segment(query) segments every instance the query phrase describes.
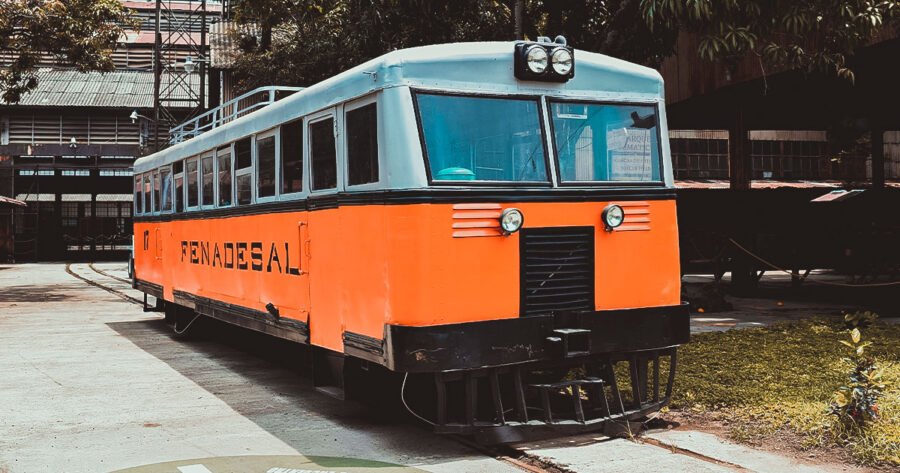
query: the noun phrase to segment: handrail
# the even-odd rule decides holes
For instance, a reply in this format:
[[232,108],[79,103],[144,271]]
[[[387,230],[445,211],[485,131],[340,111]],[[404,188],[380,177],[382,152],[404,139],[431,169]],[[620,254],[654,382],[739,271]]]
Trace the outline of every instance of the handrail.
[[[302,87],[271,86],[263,86],[245,93],[217,107],[170,129],[169,144],[176,144],[199,135],[273,103],[278,100],[277,92],[296,92],[302,90]],[[240,107],[241,101],[260,94],[265,94],[265,98],[244,107]]]

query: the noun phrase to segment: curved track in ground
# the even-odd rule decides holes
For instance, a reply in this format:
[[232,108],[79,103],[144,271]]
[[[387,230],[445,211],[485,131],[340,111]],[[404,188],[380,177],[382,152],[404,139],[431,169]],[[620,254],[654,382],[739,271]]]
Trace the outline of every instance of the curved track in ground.
[[[80,280],[88,284],[101,289],[117,296],[128,302],[143,306],[143,301],[136,297],[127,293],[123,289],[122,284],[126,284],[128,289],[130,289],[130,281],[109,274],[95,268],[92,263],[85,264],[81,263],[67,263],[65,269],[67,273]],[[92,273],[103,277],[101,278],[91,278]],[[85,265],[90,272],[84,270]]]
[[[485,446],[477,444],[464,437],[450,436],[457,442],[479,453],[505,463],[517,469],[534,473],[572,473],[568,469],[548,462],[542,459],[507,446]],[[143,299],[135,296],[139,293],[131,287],[131,281],[113,274],[108,271],[98,268],[92,263],[68,263],[65,268],[66,272],[81,281],[110,293],[126,301],[144,307]]]

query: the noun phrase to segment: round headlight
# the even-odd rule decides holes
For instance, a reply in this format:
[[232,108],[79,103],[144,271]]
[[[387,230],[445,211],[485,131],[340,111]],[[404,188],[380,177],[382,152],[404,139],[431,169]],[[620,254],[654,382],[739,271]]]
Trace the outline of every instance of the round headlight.
[[613,204],[608,206],[603,210],[601,215],[603,222],[608,230],[611,230],[621,225],[624,220],[624,211],[620,206]]
[[500,218],[500,226],[504,233],[509,234],[516,232],[521,228],[524,222],[524,217],[521,211],[515,208],[507,208],[502,211]]
[[548,55],[546,51],[543,47],[534,45],[530,47],[526,52],[526,61],[528,69],[535,74],[541,74],[548,68]]
[[567,75],[572,70],[573,64],[573,57],[570,51],[564,48],[558,48],[551,54],[551,64],[554,71],[555,72],[560,75]]

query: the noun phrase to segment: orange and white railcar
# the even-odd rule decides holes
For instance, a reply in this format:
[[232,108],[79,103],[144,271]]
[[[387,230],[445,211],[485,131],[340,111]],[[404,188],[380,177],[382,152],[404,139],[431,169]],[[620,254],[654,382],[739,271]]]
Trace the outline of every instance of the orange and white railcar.
[[556,41],[446,44],[394,51],[135,162],[134,287],[160,299],[179,332],[196,317],[210,317],[311,346],[316,385],[335,395],[352,395],[353,378],[373,368],[391,371],[430,386],[432,398],[417,411],[441,432],[475,433],[494,441],[511,441],[533,432],[576,432],[602,428],[609,419],[640,417],[667,404],[674,379],[676,347],[689,340],[688,313],[681,301],[676,208],[660,74],[652,70],[603,55],[573,50],[560,38]]

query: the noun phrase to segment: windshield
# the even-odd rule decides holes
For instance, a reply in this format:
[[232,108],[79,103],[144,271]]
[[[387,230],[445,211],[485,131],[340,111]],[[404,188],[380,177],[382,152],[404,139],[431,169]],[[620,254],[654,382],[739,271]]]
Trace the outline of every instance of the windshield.
[[562,182],[601,181],[653,182],[660,181],[660,148],[657,128],[658,124],[656,107],[651,105],[594,104],[551,102],[551,114],[560,178]]
[[475,181],[548,182],[547,161],[545,154],[539,103],[537,99],[521,99],[444,95],[417,93],[416,98],[430,173],[432,181]]

